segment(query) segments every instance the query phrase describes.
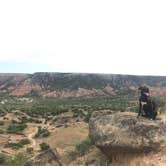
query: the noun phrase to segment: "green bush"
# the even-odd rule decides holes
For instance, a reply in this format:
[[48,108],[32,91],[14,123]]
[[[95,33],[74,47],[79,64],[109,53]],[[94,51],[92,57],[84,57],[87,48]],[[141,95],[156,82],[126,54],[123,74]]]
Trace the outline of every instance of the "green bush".
[[18,149],[23,147],[25,145],[30,144],[30,141],[27,139],[23,139],[21,140],[17,143],[8,143],[7,147],[10,147],[14,149]]
[[4,122],[2,121],[0,121],[0,126],[3,126],[4,124]]
[[7,130],[7,133],[10,133],[21,134],[22,132],[27,126],[26,124],[13,124],[9,126]]
[[41,151],[44,151],[49,149],[50,148],[48,144],[46,143],[41,143],[40,146]]
[[6,160],[6,156],[4,154],[0,153],[0,166],[2,164],[3,166]]
[[84,122],[89,123],[90,117],[91,117],[91,113],[87,112],[89,113],[86,115],[85,114]]
[[33,151],[34,150],[33,147],[28,147],[26,150],[30,155]]
[[24,164],[28,159],[28,157],[21,153],[19,153],[17,154],[11,158],[8,159],[4,164],[4,166],[23,166]]
[[92,143],[89,137],[86,138],[88,139],[83,140],[83,141],[76,145],[76,150],[80,156],[85,154],[90,148],[92,145]]
[[4,134],[4,130],[0,129],[0,134]]
[[38,132],[35,136],[36,138],[41,137],[41,138],[43,137],[47,137],[51,134],[50,133],[47,129],[42,129],[40,126],[38,129]]
[[155,97],[154,100],[156,104],[157,111],[160,113],[165,113],[166,111],[166,98],[164,97]]
[[76,143],[75,150],[69,151],[66,152],[68,156],[72,159],[75,159],[76,157],[84,155],[85,153],[89,151],[89,150],[92,146],[92,143],[89,137],[86,138],[86,139],[81,142],[77,144]]
[[22,141],[21,139],[19,143],[22,145],[26,145],[31,143],[30,142],[29,139],[22,139]]

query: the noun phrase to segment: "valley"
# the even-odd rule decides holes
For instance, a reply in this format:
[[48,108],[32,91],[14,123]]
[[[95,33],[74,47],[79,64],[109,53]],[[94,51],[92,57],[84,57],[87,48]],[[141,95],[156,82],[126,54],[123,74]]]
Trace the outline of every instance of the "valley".
[[131,112],[133,113],[138,112],[138,100],[139,96],[137,88],[141,84],[146,84],[150,89],[153,97],[157,103],[157,106],[160,116],[165,116],[166,106],[166,77],[131,76],[119,75],[78,74],[50,73],[36,73],[32,75],[26,74],[1,74],[0,77],[0,166],[22,166],[26,161],[35,156],[39,156],[50,148],[52,151],[50,153],[57,151],[64,165],[74,166],[84,165],[89,166],[93,163],[104,163],[101,165],[105,166],[110,162],[106,156],[98,149],[94,146],[89,137],[89,120],[93,112]]

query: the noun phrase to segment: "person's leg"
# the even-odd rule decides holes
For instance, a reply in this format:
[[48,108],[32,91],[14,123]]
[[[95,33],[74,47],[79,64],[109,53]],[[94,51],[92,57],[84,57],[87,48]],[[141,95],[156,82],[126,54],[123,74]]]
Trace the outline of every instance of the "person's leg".
[[143,105],[142,107],[141,99],[139,99],[139,108],[137,117],[140,117],[138,116],[142,115]]
[[148,105],[146,104],[143,105],[143,110],[145,114],[144,116],[148,118],[149,116],[149,114]]

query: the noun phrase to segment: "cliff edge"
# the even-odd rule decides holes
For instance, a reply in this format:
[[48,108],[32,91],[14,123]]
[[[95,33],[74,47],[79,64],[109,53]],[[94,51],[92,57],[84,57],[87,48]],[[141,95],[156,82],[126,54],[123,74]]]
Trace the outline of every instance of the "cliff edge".
[[112,160],[111,166],[149,166],[155,165],[153,166],[162,166],[162,164],[166,164],[166,157],[165,153],[166,145],[166,120],[164,119],[152,121],[142,117],[138,119],[136,113],[126,112],[122,112],[114,113],[110,111],[106,112],[94,112],[91,117],[89,125],[90,131],[90,136],[95,146],[99,148],[106,156]]

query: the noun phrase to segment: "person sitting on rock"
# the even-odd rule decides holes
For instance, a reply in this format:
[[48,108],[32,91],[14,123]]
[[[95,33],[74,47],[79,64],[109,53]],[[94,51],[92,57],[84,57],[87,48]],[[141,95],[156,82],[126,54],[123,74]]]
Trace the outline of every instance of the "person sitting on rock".
[[145,86],[142,86],[137,89],[140,90],[141,94],[139,100],[139,107],[138,118],[141,115],[151,119],[151,120],[155,120],[155,119],[157,115],[156,109],[156,105],[154,101],[150,96],[149,88]]

